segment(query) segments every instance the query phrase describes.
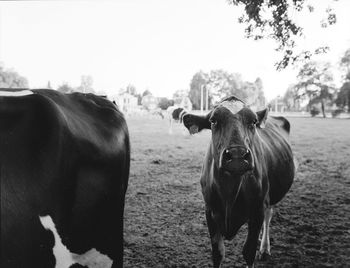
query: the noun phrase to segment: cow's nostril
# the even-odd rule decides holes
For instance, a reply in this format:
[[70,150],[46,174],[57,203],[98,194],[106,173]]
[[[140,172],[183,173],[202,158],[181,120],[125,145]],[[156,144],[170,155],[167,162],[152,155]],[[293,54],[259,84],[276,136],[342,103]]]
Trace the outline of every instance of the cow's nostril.
[[228,160],[232,160],[232,155],[230,151],[231,150],[226,149],[225,151],[224,149],[224,155],[223,153],[224,159]]
[[249,160],[250,156],[250,151],[251,150],[247,149],[243,156],[244,161],[245,160]]

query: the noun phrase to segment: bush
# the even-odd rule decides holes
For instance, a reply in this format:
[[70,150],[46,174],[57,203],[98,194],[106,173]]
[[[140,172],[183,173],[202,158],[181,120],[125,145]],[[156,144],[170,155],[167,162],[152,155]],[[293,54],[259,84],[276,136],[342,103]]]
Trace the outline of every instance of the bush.
[[332,111],[332,117],[335,118],[336,117],[343,112],[344,112],[344,110],[340,108],[337,109]]
[[166,98],[160,98],[158,105],[158,107],[162,109],[163,110],[165,110],[170,106],[174,105],[174,101],[172,100],[170,100]]
[[314,117],[320,113],[320,110],[314,106],[312,108],[311,106],[310,113],[313,118]]

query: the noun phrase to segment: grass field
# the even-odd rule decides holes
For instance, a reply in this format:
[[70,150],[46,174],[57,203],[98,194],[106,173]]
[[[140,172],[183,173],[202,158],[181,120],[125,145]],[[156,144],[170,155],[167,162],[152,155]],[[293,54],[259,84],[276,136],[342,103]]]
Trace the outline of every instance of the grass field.
[[[159,118],[128,118],[132,149],[131,171],[126,201],[125,222],[125,248],[124,259],[125,267],[211,267],[211,249],[204,214],[204,204],[200,190],[199,179],[202,162],[210,137],[210,131],[205,131],[194,136],[184,135],[180,125],[175,125],[173,136],[168,134],[168,122]],[[258,267],[350,267],[350,120],[309,118],[289,118],[291,125],[291,141],[294,152],[299,164],[299,170],[291,190],[285,198],[276,208],[271,224],[271,243],[272,259],[266,263],[258,263]],[[241,253],[247,229],[242,228],[233,241],[226,243],[226,259],[223,267],[245,267]]]

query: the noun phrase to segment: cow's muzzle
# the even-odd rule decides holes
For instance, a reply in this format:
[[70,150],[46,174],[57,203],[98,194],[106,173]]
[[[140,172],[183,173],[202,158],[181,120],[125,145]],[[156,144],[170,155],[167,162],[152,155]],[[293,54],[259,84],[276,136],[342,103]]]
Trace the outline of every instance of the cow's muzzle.
[[244,146],[233,146],[226,148],[222,151],[220,159],[220,165],[222,170],[240,175],[244,174],[244,173],[253,169],[253,162],[252,155],[250,149]]

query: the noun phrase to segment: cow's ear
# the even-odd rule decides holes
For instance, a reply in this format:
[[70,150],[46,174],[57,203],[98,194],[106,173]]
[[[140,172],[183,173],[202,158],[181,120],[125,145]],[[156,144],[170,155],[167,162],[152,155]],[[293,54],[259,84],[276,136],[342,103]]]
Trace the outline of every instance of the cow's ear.
[[185,114],[183,117],[183,122],[186,128],[189,130],[190,134],[194,134],[199,132],[204,129],[210,129],[211,127],[211,125],[209,121],[210,113],[209,114],[205,116],[201,116],[190,114]]
[[268,113],[268,108],[265,109],[257,112],[258,120],[258,122],[257,122],[256,126],[260,128],[265,128],[266,121]]

